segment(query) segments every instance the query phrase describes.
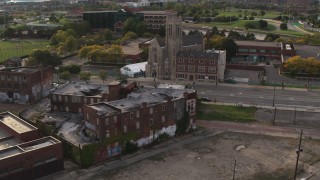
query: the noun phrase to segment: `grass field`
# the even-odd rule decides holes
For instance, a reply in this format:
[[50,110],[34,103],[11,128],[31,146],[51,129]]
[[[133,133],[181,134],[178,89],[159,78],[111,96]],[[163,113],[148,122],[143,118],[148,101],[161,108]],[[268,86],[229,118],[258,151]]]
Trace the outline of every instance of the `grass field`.
[[[219,13],[218,17],[219,16],[234,16],[238,17],[239,14],[242,14],[242,17],[244,17],[244,12],[246,9],[233,9],[230,11],[218,11]],[[263,16],[255,16],[258,18],[272,19],[282,14],[280,12],[272,11],[264,11],[267,13]],[[261,12],[258,10],[247,9],[247,14],[248,17],[251,16],[251,12],[254,11],[259,14]]]
[[202,103],[199,108],[200,112],[197,115],[197,119],[202,120],[212,120],[227,121],[246,122],[250,122],[255,121],[254,113],[258,110],[254,107],[248,107],[232,106],[216,105],[208,104],[204,104]]
[[216,26],[222,28],[240,30],[246,30],[245,25],[248,23],[254,24],[257,28],[255,29],[250,29],[248,30],[263,31],[275,31],[277,28],[273,25],[269,23],[267,27],[268,28],[262,29],[258,29],[258,21],[256,20],[237,20],[239,21],[227,22],[220,22],[204,23],[199,25],[204,26],[209,26],[211,27]]
[[35,49],[46,49],[48,44],[48,41],[46,40],[41,41],[37,40],[19,40],[15,41],[0,41],[0,63],[1,63],[5,60],[11,57],[17,57],[31,54],[31,52]]

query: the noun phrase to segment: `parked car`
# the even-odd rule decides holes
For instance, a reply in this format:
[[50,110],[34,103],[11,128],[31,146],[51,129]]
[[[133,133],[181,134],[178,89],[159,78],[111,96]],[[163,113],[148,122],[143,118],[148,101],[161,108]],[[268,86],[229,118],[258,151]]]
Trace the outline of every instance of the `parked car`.
[[236,84],[236,81],[234,79],[228,78],[230,79],[225,79],[224,81],[225,83]]
[[211,100],[209,98],[205,97],[201,97],[200,99],[201,101],[210,102]]

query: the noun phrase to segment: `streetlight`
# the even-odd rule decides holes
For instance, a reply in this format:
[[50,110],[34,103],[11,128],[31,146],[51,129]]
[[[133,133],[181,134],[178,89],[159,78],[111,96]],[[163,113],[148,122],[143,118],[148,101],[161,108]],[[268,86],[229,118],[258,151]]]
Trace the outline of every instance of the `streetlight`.
[[301,143],[303,130],[301,128],[300,136],[299,145],[297,151],[296,149],[297,156],[295,169],[294,180],[296,180],[296,177],[298,166],[299,157],[301,152],[303,152],[303,149],[301,147]]

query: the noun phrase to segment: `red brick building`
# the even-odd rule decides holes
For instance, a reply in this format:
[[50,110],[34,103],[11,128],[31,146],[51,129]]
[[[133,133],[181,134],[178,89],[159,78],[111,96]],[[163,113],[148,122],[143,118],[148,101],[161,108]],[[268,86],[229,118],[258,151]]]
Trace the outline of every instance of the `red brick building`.
[[63,158],[62,145],[60,141],[52,137],[48,137],[40,138],[39,133],[37,128],[31,125],[14,115],[8,112],[0,113],[0,179],[14,180],[27,179],[34,179],[63,169]]
[[121,98],[126,97],[126,94],[136,87],[136,82],[132,82],[124,86],[118,82],[114,82],[107,85],[103,84],[91,84],[80,82],[73,82],[64,85],[60,87],[53,92],[52,92],[50,96],[51,108],[52,111],[62,111],[67,112],[82,113],[82,109],[83,105],[97,103],[107,101],[113,101]]
[[[102,140],[119,136],[125,135],[129,133],[135,134],[133,141],[134,141],[140,146],[149,144],[161,134],[166,133],[173,137],[176,127],[175,125],[177,120],[181,119],[185,111],[189,109],[191,125],[195,125],[196,99],[196,93],[194,90],[172,89],[165,89],[161,88],[153,89],[143,89],[138,90],[133,93],[129,94],[127,98],[115,101],[93,104],[84,106],[84,115],[86,131],[89,135],[93,136],[102,141]],[[99,158],[105,159],[121,153],[122,145],[116,142],[115,143],[107,145],[106,150],[102,150],[103,154],[99,154]]]
[[40,100],[48,95],[52,87],[53,79],[53,72],[51,67],[44,68],[26,67],[19,67],[15,68],[6,68],[0,70],[0,102],[11,102],[24,104],[28,103],[32,103]]
[[294,44],[278,43],[273,42],[255,41],[235,41],[238,46],[238,50],[236,60],[238,62],[243,61],[241,62],[246,62],[246,61],[250,62],[259,63],[266,63],[270,62],[277,63],[281,63],[282,61],[282,56],[289,56],[287,55],[294,56],[296,53],[295,49],[293,45]]
[[195,82],[207,82],[216,84],[219,80],[223,80],[224,76],[225,64],[225,60],[226,55],[225,51],[214,51],[209,52],[195,51],[179,51],[176,57],[176,80],[187,80]]

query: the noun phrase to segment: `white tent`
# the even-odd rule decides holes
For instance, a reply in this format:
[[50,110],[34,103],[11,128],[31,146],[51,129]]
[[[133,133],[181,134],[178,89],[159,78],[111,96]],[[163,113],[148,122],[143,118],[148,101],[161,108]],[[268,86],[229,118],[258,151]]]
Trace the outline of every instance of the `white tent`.
[[145,71],[145,69],[147,62],[144,62],[140,63],[130,64],[125,66],[120,69],[121,74],[126,75],[130,77],[132,77],[143,76]]

